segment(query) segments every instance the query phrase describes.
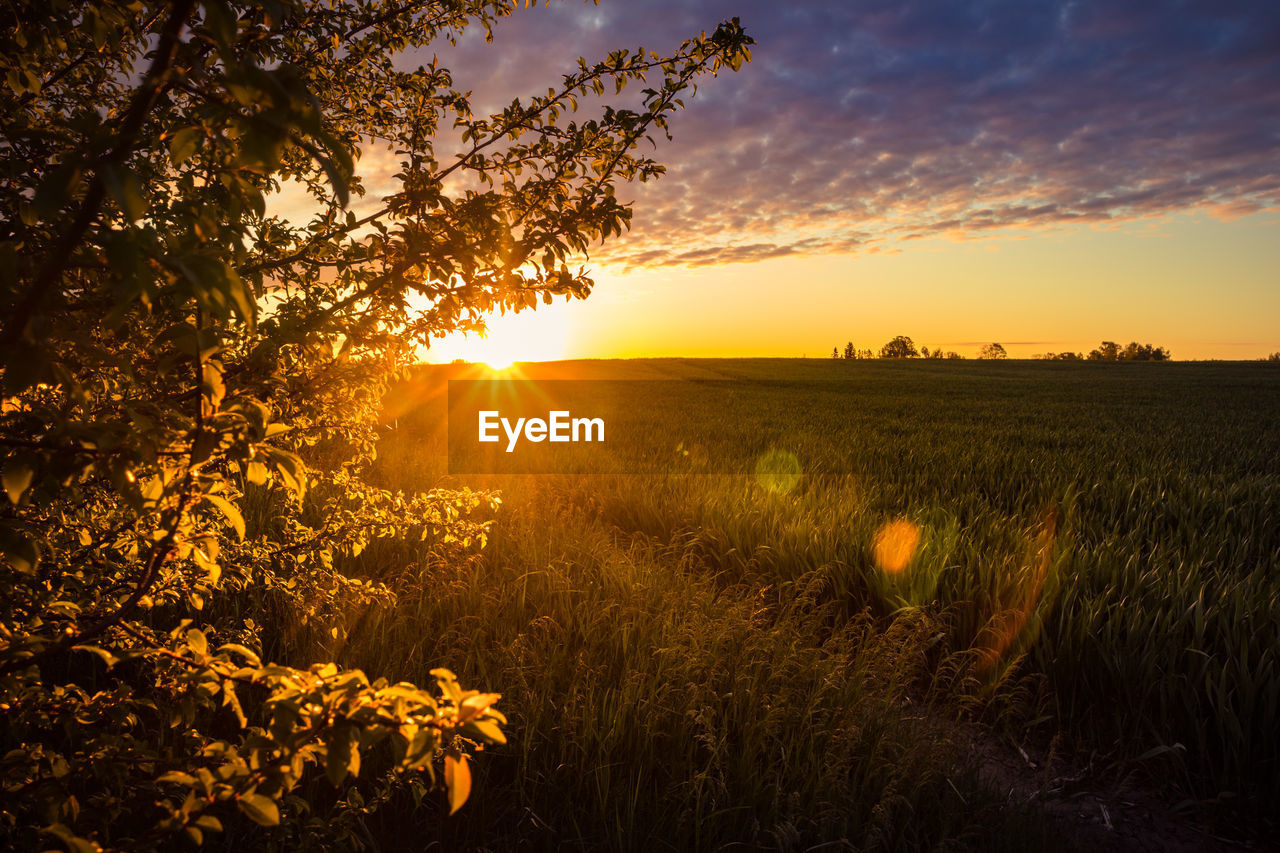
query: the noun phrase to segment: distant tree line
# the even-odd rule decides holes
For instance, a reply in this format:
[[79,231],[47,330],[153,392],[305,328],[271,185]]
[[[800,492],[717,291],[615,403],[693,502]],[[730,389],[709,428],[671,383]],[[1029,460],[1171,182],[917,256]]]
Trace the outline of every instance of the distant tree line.
[[[1033,358],[1045,360],[1076,361],[1154,361],[1159,362],[1171,360],[1171,352],[1166,347],[1132,342],[1122,346],[1112,341],[1103,341],[1098,347],[1085,354],[1071,351],[1037,354]],[[910,336],[898,335],[876,350],[857,348],[853,342],[847,342],[843,348],[833,347],[830,358],[852,360],[859,359],[902,359],[915,358],[938,359],[964,359],[959,353],[939,347],[931,351],[928,347],[917,348]],[[991,360],[1008,358],[1007,350],[999,343],[993,342],[982,345],[979,349],[977,358]],[[1269,361],[1280,361],[1280,351],[1265,357]]]
[[[932,351],[926,346],[918,349],[909,336],[896,336],[877,350],[857,348],[852,342],[847,342],[843,348],[833,347],[831,359],[898,359],[915,358],[938,359],[964,359],[962,355],[953,351],[937,348]],[[1006,358],[1006,352],[998,342],[984,345],[979,354],[979,358]]]
[[1090,351],[1087,356],[1078,352],[1043,353],[1033,357],[1048,360],[1077,361],[1085,360],[1102,361],[1155,361],[1159,362],[1171,360],[1171,353],[1167,348],[1133,342],[1121,347],[1118,343],[1111,341],[1103,341],[1098,347]]

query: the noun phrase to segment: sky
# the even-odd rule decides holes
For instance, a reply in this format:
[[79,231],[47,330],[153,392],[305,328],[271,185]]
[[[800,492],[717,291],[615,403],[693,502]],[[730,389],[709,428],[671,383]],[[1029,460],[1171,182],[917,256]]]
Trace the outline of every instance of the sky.
[[1102,340],[1149,342],[1170,347],[1175,358],[1256,358],[1280,349],[1280,4],[1272,2],[1130,2],[1123,0],[968,2],[936,0],[602,0],[552,2],[500,21],[489,45],[472,34],[439,57],[479,107],[546,90],[582,56],[595,61],[618,47],[666,50],[734,15],[756,40],[751,64],[702,84],[657,154],[669,169],[664,179],[619,193],[634,202],[633,230],[590,254],[597,288],[588,300],[495,320],[487,341],[445,339],[428,353],[429,360],[649,356],[825,356],[847,341],[872,349],[898,334],[972,356],[985,341],[1001,342],[1013,357],[1094,347]]

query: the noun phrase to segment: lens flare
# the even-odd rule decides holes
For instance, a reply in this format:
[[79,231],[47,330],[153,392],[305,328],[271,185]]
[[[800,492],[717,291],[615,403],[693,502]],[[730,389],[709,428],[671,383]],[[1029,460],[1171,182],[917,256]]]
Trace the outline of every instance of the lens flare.
[[755,467],[755,477],[757,482],[768,491],[780,494],[786,494],[793,490],[799,482],[802,473],[799,461],[795,454],[785,450],[771,449],[759,458]]
[[991,616],[975,642],[980,672],[987,673],[999,670],[998,665],[1010,659],[1011,654],[1034,639],[1039,627],[1038,611],[1045,593],[1047,583],[1052,580],[1053,557],[1058,525],[1058,509],[1053,505],[1044,514],[1038,535],[1032,543],[1032,557],[1007,590],[998,591],[996,598],[999,608]]
[[883,571],[894,574],[902,572],[910,562],[920,544],[921,530],[917,525],[907,520],[900,519],[883,524],[876,533],[873,542],[873,558],[877,567]]

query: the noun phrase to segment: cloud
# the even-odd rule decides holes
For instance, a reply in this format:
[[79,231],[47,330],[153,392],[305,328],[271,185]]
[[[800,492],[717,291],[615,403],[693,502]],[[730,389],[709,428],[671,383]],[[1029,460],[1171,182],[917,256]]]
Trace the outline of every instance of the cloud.
[[1229,219],[1280,205],[1280,6],[1271,3],[992,0],[961,5],[941,0],[821,0],[793,6],[766,0],[653,0],[643,3],[606,2],[598,6],[568,2],[520,13],[499,25],[493,46],[469,37],[450,58],[458,82],[492,105],[555,83],[578,55],[598,58],[619,45],[664,50],[734,14],[759,41],[745,70],[706,83],[673,124],[676,141],[659,152],[669,168],[664,180],[632,189],[636,213],[632,232],[596,253],[597,261],[633,266],[704,265],[793,255],[883,249],[910,240],[939,235],[960,238],[1086,222],[1120,221],[1199,209]]

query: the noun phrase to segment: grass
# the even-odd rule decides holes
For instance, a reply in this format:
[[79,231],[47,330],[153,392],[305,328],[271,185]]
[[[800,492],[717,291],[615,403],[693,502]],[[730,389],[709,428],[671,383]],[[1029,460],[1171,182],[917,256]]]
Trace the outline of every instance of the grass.
[[[396,677],[424,679],[430,667],[448,665],[469,683],[503,692],[512,741],[479,757],[474,798],[454,820],[427,811],[390,810],[376,834],[385,841],[497,849],[808,849],[825,843],[863,849],[1050,849],[1065,842],[1045,819],[1008,808],[979,782],[956,720],[979,720],[1013,735],[1067,744],[1114,781],[1127,779],[1238,820],[1256,820],[1280,799],[1276,719],[1280,718],[1280,373],[1266,365],[831,362],[654,360],[543,366],[528,372],[543,377],[761,380],[737,405],[746,426],[701,438],[750,455],[783,446],[813,471],[786,494],[765,489],[750,475],[448,477],[445,470],[440,397],[427,393],[450,369],[435,369],[388,402],[396,423],[380,447],[381,484],[409,490],[459,483],[501,489],[504,501],[489,547],[469,565],[445,564],[408,549],[372,546],[351,571],[401,570],[397,606],[354,614],[343,661]],[[647,406],[665,414],[673,448],[694,428],[688,406],[656,397]],[[804,400],[776,380],[822,380]],[[883,568],[896,548],[909,558],[902,572]]]

